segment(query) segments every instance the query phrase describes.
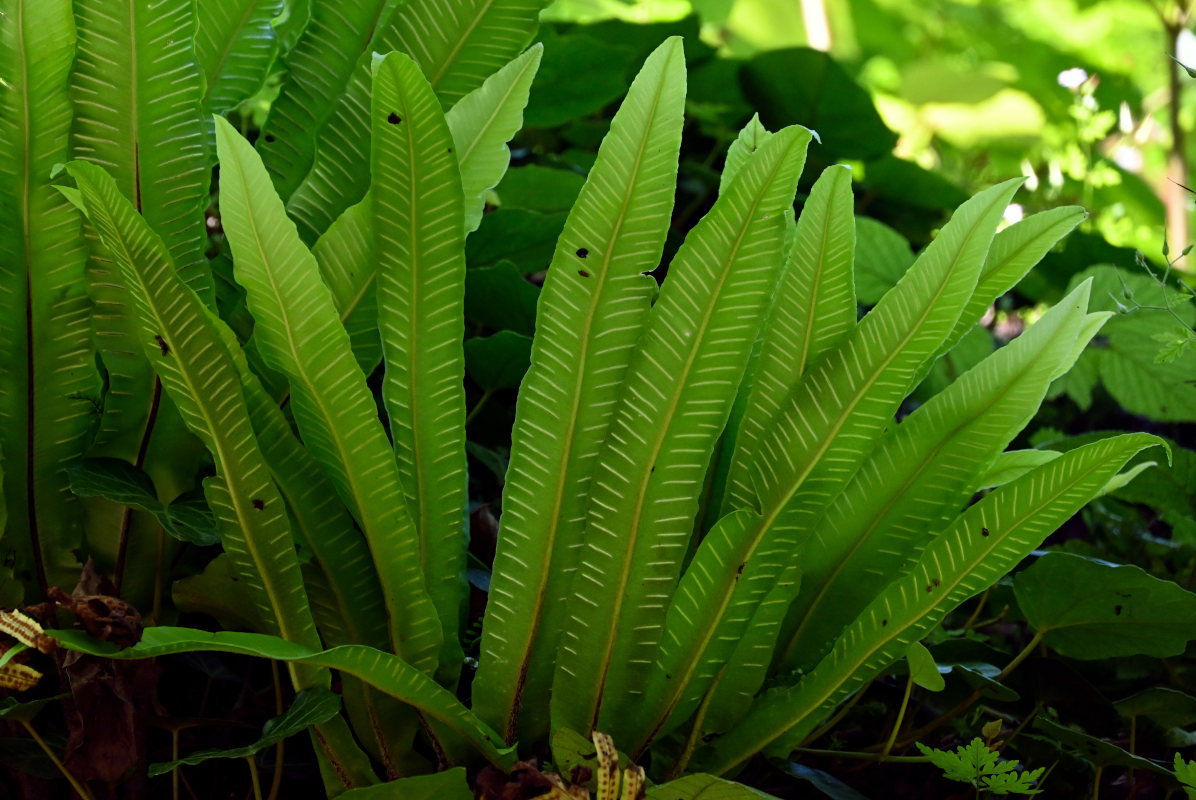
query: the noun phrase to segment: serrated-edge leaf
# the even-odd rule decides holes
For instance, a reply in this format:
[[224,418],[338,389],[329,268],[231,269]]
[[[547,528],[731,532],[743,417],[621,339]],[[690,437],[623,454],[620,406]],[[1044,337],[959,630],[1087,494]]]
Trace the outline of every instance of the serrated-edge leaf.
[[399,471],[365,378],[354,359],[330,293],[320,279],[318,266],[287,217],[257,154],[224,118],[216,117],[216,134],[222,174],[221,195],[225,230],[233,250],[235,275],[247,292],[247,303],[256,320],[255,339],[265,362],[289,377],[294,415],[305,444],[332,481],[343,501],[361,524],[378,572],[388,614],[393,645],[398,653],[421,669],[434,669],[441,644],[440,625],[426,590],[420,566],[418,534],[404,504]]
[[463,341],[465,263],[462,189],[452,137],[433,90],[412,60],[400,53],[386,55],[375,72],[372,111],[373,226],[378,260],[377,287],[378,320],[385,365],[382,393],[408,511],[419,533],[421,568],[442,629],[441,676],[454,686],[464,657],[458,639],[466,591],[465,574],[467,485]]
[[[520,389],[503,505],[503,516],[483,634],[479,672],[472,691],[478,714],[515,741],[523,694],[537,699],[529,708],[534,711],[548,691],[558,635],[566,618],[564,602],[578,555],[591,473],[612,414],[628,360],[648,314],[656,282],[642,275],[658,265],[672,209],[682,125],[685,74],[681,42],[674,38],[662,45],[647,60],[616,115],[596,161],[562,232],[541,293],[531,366]],[[549,722],[543,713],[527,721],[525,740],[545,737]]]
[[1137,453],[1162,441],[1148,434],[1124,434],[1078,448],[987,495],[969,509],[928,546],[914,569],[888,586],[839,637],[830,653],[795,685],[773,690],[762,696],[741,723],[701,755],[700,766],[722,774],[765,747],[776,750],[788,749],[814,728],[822,716],[899,657],[912,641],[917,641],[958,604],[992,584],[1082,506]]

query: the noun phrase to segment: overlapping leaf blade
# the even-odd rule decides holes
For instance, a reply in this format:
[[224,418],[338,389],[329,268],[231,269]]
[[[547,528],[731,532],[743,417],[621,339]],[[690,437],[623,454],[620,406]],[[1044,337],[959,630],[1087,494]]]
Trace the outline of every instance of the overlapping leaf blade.
[[785,751],[800,741],[832,708],[897,659],[960,602],[990,586],[1095,495],[1138,452],[1161,442],[1149,434],[1124,434],[1078,448],[987,495],[958,518],[927,549],[911,571],[888,586],[838,638],[831,652],[795,685],[765,693],[742,721],[703,753],[699,766],[721,775],[766,747]]
[[466,588],[464,574],[467,543],[464,519],[467,497],[466,486],[464,366],[464,203],[453,139],[435,95],[413,60],[398,52],[379,61],[375,72],[372,111],[373,229],[378,260],[377,287],[378,320],[385,365],[382,392],[407,507],[419,533],[421,563],[429,594],[439,616],[444,645],[441,675],[455,686],[463,657],[458,637]]
[[143,639],[135,646],[121,650],[76,631],[54,631],[53,635],[64,646],[72,650],[121,659],[142,659],[178,653],[206,651],[235,653],[336,670],[356,677],[397,699],[416,708],[428,717],[465,738],[490,762],[507,770],[515,759],[513,751],[503,748],[500,738],[481,721],[450,692],[438,685],[423,672],[392,654],[357,645],[347,645],[322,651],[263,634],[232,632],[208,632],[185,628],[158,626],[146,629]]
[[342,500],[361,524],[380,578],[395,651],[419,669],[434,670],[441,644],[440,629],[420,571],[418,534],[405,507],[398,469],[363,374],[355,362],[328,288],[321,281],[315,259],[298,238],[255,151],[219,116],[215,126],[222,173],[221,197],[225,227],[233,252],[236,278],[247,290],[247,303],[256,320],[255,339],[266,363],[289,377],[295,419],[305,443],[335,485]]
[[646,681],[654,663],[668,603],[679,573],[699,503],[693,488],[702,484],[712,452],[725,424],[766,303],[778,280],[785,218],[791,206],[811,133],[795,126],[776,133],[764,143],[678,251],[644,333],[592,480],[583,551],[569,603],[570,619],[562,640],[553,687],[553,724],[587,732],[596,726],[623,742],[632,727],[633,713],[662,699],[645,695]]
[[812,666],[828,643],[863,609],[880,588],[876,582],[904,572],[934,535],[963,508],[977,488],[980,475],[1036,412],[1051,381],[1069,367],[1089,301],[1090,284],[1086,283],[1071,293],[1015,342],[1001,349],[887,432],[813,533],[802,560],[804,580],[779,658],[784,669]]
[[[409,0],[381,19],[370,49],[382,53],[397,51],[413,57],[445,106],[450,106],[521,52],[531,40],[538,25],[538,15],[546,0]],[[279,191],[287,201],[287,211],[295,220],[303,239],[311,244],[346,207],[361,200],[369,186],[369,118],[370,68],[363,58],[342,85],[337,102],[323,124],[306,127],[318,142],[309,169],[293,191]]]
[[258,448],[239,387],[239,378],[213,317],[176,274],[164,245],[102,169],[86,162],[73,162],[68,168],[77,183],[88,214],[136,304],[138,332],[141,344],[189,427],[204,441],[216,464],[216,475],[205,480],[205,494],[221,526],[222,542],[263,619],[288,640],[315,646],[318,640],[304,591],[284,502],[272,480]]
[[[377,27],[393,12],[396,0],[311,0],[310,19],[298,40],[282,59],[288,73],[274,102],[256,145],[279,195],[287,199],[302,182],[311,168],[320,134],[332,114],[338,99],[355,69],[366,69]],[[358,100],[363,123],[368,105],[368,83],[367,90]],[[368,163],[368,154],[363,153],[362,164]]]
[[[911,387],[912,378],[949,332],[970,295],[997,222],[1017,183],[1012,181],[979,194],[961,208],[906,276],[848,336],[814,365],[782,407],[756,455],[755,487],[763,505],[761,512],[743,508],[721,519],[704,539],[683,576],[669,608],[660,660],[652,681],[663,688],[653,694],[677,699],[692,707],[716,675],[782,570],[806,540],[831,493],[843,488]],[[673,702],[659,708],[643,728],[648,735],[672,712]]]
[[222,112],[233,108],[256,93],[264,82],[277,54],[278,44],[272,22],[283,13],[287,0],[207,0],[196,4],[195,54],[206,83],[202,106],[206,112]]
[[795,245],[761,336],[761,352],[754,368],[754,380],[733,440],[734,446],[723,505],[725,510],[751,505],[755,497],[747,468],[766,429],[812,361],[836,343],[854,327],[857,312],[853,280],[855,237],[850,168],[837,165],[826,170],[815,184],[798,221]]
[[536,44],[485,80],[483,84],[460,99],[449,111],[447,116],[460,166],[461,178],[465,200],[465,228],[467,233],[476,229],[481,220],[485,192],[498,184],[508,167],[510,154],[507,143],[523,125],[523,110],[527,103],[531,84],[537,72],[543,51],[543,44]]
[[502,526],[484,629],[479,672],[474,685],[474,703],[481,717],[515,740],[523,695],[536,699],[524,717],[522,740],[546,738],[549,721],[539,708],[550,684],[557,638],[567,618],[563,606],[578,553],[592,471],[610,419],[630,354],[648,313],[655,282],[641,274],[657,267],[671,215],[682,124],[685,76],[681,41],[671,38],[649,57],[616,115],[592,171],[568,219],[546,277],[529,371],[521,386],[503,506]]
[[[0,537],[15,555],[18,569],[26,572],[28,584],[42,595],[49,585],[70,585],[79,566],[70,551],[80,544],[82,534],[79,502],[71,495],[63,468],[80,456],[94,420],[98,388],[89,318],[90,308],[83,281],[87,253],[76,212],[48,182],[54,165],[66,161],[71,114],[67,80],[74,52],[75,30],[70,0],[7,0],[0,5],[0,185],[0,325],[0,456],[4,466],[0,508],[7,506],[9,536],[0,525]],[[0,595],[16,605],[21,588],[0,575]]]

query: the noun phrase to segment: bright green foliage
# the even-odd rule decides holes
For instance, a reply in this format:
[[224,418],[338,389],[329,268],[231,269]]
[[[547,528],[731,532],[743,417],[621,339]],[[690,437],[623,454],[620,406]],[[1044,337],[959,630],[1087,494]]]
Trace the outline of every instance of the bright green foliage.
[[[726,123],[727,155],[712,207],[692,226],[700,201],[673,213],[686,112],[703,122],[724,113],[687,94],[686,51],[693,49],[697,95],[728,66],[680,37],[611,46],[619,64],[644,59],[594,158],[586,176],[546,159],[503,178],[530,98],[533,123],[564,84],[560,33],[529,49],[543,0],[219,0],[116,7],[93,0],[1,0],[0,206],[16,224],[0,233],[0,345],[0,433],[6,542],[25,586],[70,585],[80,540],[105,568],[129,560],[138,587],[256,633],[154,627],[126,651],[75,632],[55,633],[67,648],[124,659],[208,650],[284,660],[297,689],[315,688],[320,713],[284,719],[277,736],[312,723],[329,794],[455,796],[469,791],[459,768],[421,777],[421,754],[435,753],[440,768],[486,759],[502,769],[551,741],[560,759],[597,729],[658,772],[650,798],[751,798],[759,793],[720,778],[763,751],[786,756],[844,701],[906,657],[918,684],[939,689],[942,676],[922,641],[959,604],[991,586],[1093,497],[1132,491],[1156,438],[1142,433],[1088,440],[1063,452],[1007,450],[1072,365],[1113,385],[1085,352],[1115,309],[1083,278],[1015,341],[996,350],[976,320],[1083,218],[1076,207],[1043,212],[997,232],[1020,181],[1003,182],[964,202],[915,260],[901,235],[856,218],[852,171],[839,163],[814,176],[799,219],[793,205],[813,132],[798,124]],[[1088,635],[1136,628],[1118,641],[1134,652],[1175,654],[1190,640],[1191,595],[1123,571],[1090,578],[1091,563],[1047,555],[1014,583],[1027,618],[1060,652],[1090,656]],[[851,83],[822,53],[771,53],[740,73],[745,91],[777,102],[762,115],[834,109],[825,92]],[[470,485],[492,487],[503,482],[496,556],[489,576],[470,565],[470,582],[490,589],[484,618],[463,629]],[[985,749],[962,748],[952,769],[988,792],[1029,792],[1031,781]],[[278,58],[286,70],[255,149],[221,113],[258,94]],[[509,465],[493,432],[467,443],[487,415],[466,415],[466,392],[504,407],[518,386]],[[167,588],[174,537],[146,548],[162,532],[224,552]],[[884,175],[889,140],[863,126],[854,143],[874,151],[867,178]],[[1070,617],[1068,587],[1096,582],[1134,594],[1123,602],[1091,593]],[[470,711],[453,691],[475,643],[479,650]],[[580,152],[599,137],[597,118],[570,127]],[[213,140],[219,163],[218,206],[206,217]],[[662,285],[654,280],[671,230],[677,237]],[[606,103],[624,84],[614,73],[600,80]],[[404,781],[374,789],[378,764]],[[338,672],[344,708],[323,692]],[[1108,340],[1140,333],[1118,318]],[[48,184],[55,163],[69,163],[57,191]],[[467,450],[485,468],[470,476]],[[776,95],[782,73],[795,91]]]
[[391,54],[377,64],[372,107],[373,226],[377,258],[377,319],[385,365],[382,392],[408,513],[419,534],[420,567],[441,626],[448,679],[454,684],[462,656],[457,636],[464,598],[466,476],[463,330],[464,262],[463,197],[452,137],[434,93],[413,61],[401,54]]
[[917,743],[919,750],[941,769],[948,779],[970,784],[978,789],[997,795],[1019,794],[1032,795],[1041,793],[1034,787],[1046,768],[1041,768],[1028,772],[1017,772],[1018,762],[1014,760],[1001,760],[998,753],[990,749],[981,738],[976,737],[968,745],[959,747],[953,752],[929,748],[921,743]]
[[95,355],[90,333],[90,309],[83,283],[86,248],[76,214],[65,199],[47,183],[52,168],[68,158],[68,134],[72,112],[66,85],[76,43],[71,3],[66,0],[8,0],[0,5],[0,70],[4,83],[0,98],[0,238],[0,424],[0,466],[3,470],[0,516],[13,535],[0,535],[4,550],[15,552],[19,582],[11,582],[11,565],[0,573],[0,602],[18,603],[23,581],[32,600],[52,584],[68,584],[78,567],[70,552],[82,542],[81,506],[70,493],[61,467],[79,457],[94,424],[99,381],[90,368]]
[[1196,798],[1196,761],[1185,761],[1178,751],[1174,757],[1174,768],[1176,776],[1182,784],[1186,794],[1189,799]]
[[[631,352],[647,316],[655,285],[641,274],[654,268],[659,260],[671,211],[681,134],[685,76],[681,43],[670,39],[647,60],[617,114],[561,236],[541,296],[531,369],[522,384],[503,508],[502,527],[473,698],[481,716],[514,741],[518,735],[522,697],[547,697],[559,635],[567,625],[564,603],[577,562],[595,460],[606,433]],[[544,709],[533,707],[522,723],[531,738],[543,738],[549,729]]]

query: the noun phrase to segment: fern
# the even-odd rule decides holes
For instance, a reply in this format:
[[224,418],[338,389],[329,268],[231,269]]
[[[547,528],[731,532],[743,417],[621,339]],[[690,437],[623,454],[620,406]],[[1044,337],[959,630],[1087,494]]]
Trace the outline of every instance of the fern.
[[1026,795],[1040,794],[1040,790],[1034,787],[1045,770],[1041,768],[1028,772],[1018,772],[1019,763],[1015,760],[1001,760],[998,753],[987,746],[981,738],[976,737],[968,745],[959,747],[953,752],[930,748],[917,742],[918,749],[944,772],[945,777],[951,780],[970,784],[981,792],[990,792],[995,795],[1021,794]]

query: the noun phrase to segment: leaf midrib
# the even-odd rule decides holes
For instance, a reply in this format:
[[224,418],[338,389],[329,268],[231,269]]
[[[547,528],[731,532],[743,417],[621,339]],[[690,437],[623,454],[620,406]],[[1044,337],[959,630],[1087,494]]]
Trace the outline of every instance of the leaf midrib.
[[[702,348],[700,346],[728,279],[729,265],[735,261],[748,231],[755,221],[755,214],[798,141],[796,136],[777,159],[759,191],[752,200],[749,212],[722,264],[712,301],[708,303],[692,339],[695,343],[684,362],[677,383],[681,390],[673,393],[666,413],[661,419],[647,464],[655,464],[666,439],[692,369]],[[624,548],[625,558],[610,616],[611,620],[618,620],[621,614],[632,561],[639,538],[644,504],[654,471],[641,471],[641,478]],[[617,625],[608,626],[607,640],[603,650],[599,679],[599,690],[595,699],[594,722],[595,726],[613,654],[614,645],[618,630]],[[678,689],[668,705],[674,705],[681,688],[688,684],[698,658],[687,668],[685,680],[672,682]]]

